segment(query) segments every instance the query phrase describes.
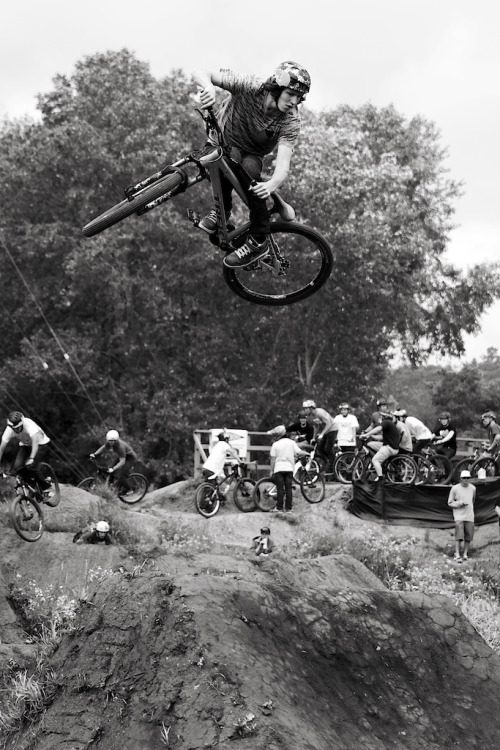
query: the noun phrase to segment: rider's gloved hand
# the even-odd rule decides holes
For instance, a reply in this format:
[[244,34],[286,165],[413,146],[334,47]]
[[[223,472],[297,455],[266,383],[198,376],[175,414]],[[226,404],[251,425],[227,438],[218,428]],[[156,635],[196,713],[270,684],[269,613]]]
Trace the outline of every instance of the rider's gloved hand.
[[34,463],[34,459],[30,457],[26,460],[25,465],[26,467],[30,466]]

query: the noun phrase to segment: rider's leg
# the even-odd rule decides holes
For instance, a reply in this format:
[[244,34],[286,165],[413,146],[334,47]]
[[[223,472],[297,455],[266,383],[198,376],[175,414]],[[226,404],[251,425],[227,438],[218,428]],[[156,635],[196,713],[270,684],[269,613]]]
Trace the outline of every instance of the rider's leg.
[[397,449],[392,448],[387,445],[382,445],[380,449],[373,455],[372,460],[372,464],[374,468],[377,475],[377,479],[382,478],[383,474],[382,464],[389,458],[397,454],[398,453]]
[[128,481],[128,476],[132,470],[134,462],[132,458],[132,460],[126,460],[125,464],[117,470],[113,471],[113,477],[115,481],[117,490],[119,494],[129,491],[131,489],[130,485]]
[[[232,208],[232,196],[233,186],[221,173],[220,177],[224,206],[225,215],[226,223],[230,216]],[[198,227],[202,229],[212,236],[217,230],[217,214],[215,208],[212,208],[207,215],[200,220]]]
[[276,509],[282,512],[283,508],[285,489],[285,480],[283,472],[278,472],[273,475],[273,479],[275,480],[277,489],[277,502]]

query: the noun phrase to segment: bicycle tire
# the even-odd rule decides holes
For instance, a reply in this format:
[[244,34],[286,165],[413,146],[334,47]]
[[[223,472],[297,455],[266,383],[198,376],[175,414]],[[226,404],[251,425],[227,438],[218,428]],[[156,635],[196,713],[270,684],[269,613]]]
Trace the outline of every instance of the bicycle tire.
[[417,477],[417,466],[413,458],[408,455],[396,455],[389,458],[385,464],[385,475],[388,483],[394,485],[412,486],[415,482]]
[[195,505],[197,510],[203,517],[208,518],[213,517],[218,511],[220,507],[220,499],[218,495],[217,488],[213,485],[207,482],[202,484],[196,489],[195,500]]
[[460,475],[463,470],[468,470],[472,474],[472,468],[474,463],[477,459],[473,456],[462,459],[456,463],[453,469],[453,477],[452,475],[453,482],[458,483],[460,480]]
[[11,508],[11,518],[15,531],[24,541],[31,542],[37,542],[41,537],[44,530],[44,522],[42,509],[39,503],[33,498],[23,494],[17,496],[13,501]]
[[276,482],[270,477],[264,477],[258,480],[254,488],[254,501],[257,508],[263,512],[268,512],[272,510],[276,507],[277,499],[277,489]]
[[118,495],[120,501],[128,505],[132,505],[141,501],[147,493],[148,487],[148,482],[145,476],[139,473],[132,473],[127,476],[127,481],[130,487],[130,494]]
[[50,507],[56,507],[60,501],[60,489],[57,477],[52,467],[47,463],[41,462],[38,468],[39,472],[43,475],[46,480],[51,482],[53,494],[51,498],[44,498],[44,504]]
[[436,468],[432,475],[432,484],[448,484],[452,478],[453,470],[452,463],[448,457],[440,454],[437,454],[428,456],[428,461]]
[[315,459],[310,460],[310,468],[306,470],[306,466],[304,465],[299,466],[296,471],[293,478],[300,486],[301,477],[305,475],[309,472],[313,472],[314,476],[319,476],[321,472],[321,468],[319,462]]
[[168,174],[152,185],[139,192],[130,200],[126,199],[117,204],[92,220],[83,227],[82,232],[87,237],[91,237],[121,221],[139,210],[152,201],[173,190],[181,186],[183,182],[183,177],[177,172]]
[[333,472],[339,482],[343,484],[348,484],[352,483],[353,465],[357,455],[353,452],[347,452],[347,451],[338,455],[334,463]]
[[256,510],[255,500],[253,495],[253,491],[256,483],[255,480],[245,477],[244,477],[237,480],[233,493],[234,503],[239,510],[243,512],[250,512]]
[[325,478],[323,474],[319,474],[307,471],[301,476],[300,483],[301,492],[306,501],[312,504],[321,502],[325,496]]
[[471,471],[471,476],[477,478],[479,469],[484,468],[486,472],[486,477],[491,477],[498,476],[500,472],[498,464],[494,457],[490,456],[485,456],[479,458],[473,463]]
[[89,476],[84,479],[78,483],[77,488],[82,489],[92,494],[96,495],[100,494],[97,489],[98,485],[102,480],[95,476]]
[[[258,261],[250,267],[234,268],[223,267],[224,279],[234,293],[245,300],[257,304],[271,306],[280,306],[289,305],[305,299],[314,294],[326,283],[332,271],[333,265],[333,256],[331,247],[319,232],[298,222],[272,222],[270,226],[271,241],[276,240],[285,259],[290,265],[283,275],[274,275],[262,266],[262,261]],[[306,239],[309,244],[305,246]]]
[[353,463],[352,470],[352,481],[365,481],[367,476],[368,470],[368,466],[365,462],[365,458],[358,455]]

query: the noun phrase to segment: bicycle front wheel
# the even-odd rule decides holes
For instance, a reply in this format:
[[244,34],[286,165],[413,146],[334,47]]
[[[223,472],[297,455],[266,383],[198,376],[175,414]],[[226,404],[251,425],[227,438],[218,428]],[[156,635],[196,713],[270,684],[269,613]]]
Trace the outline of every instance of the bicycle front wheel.
[[268,512],[274,509],[277,503],[277,487],[275,481],[270,477],[264,477],[257,482],[254,488],[254,500],[258,509],[264,512]]
[[323,475],[311,471],[307,471],[300,477],[300,487],[303,497],[310,503],[319,503],[325,498],[325,479]]
[[45,498],[44,503],[51,507],[56,507],[60,501],[60,490],[59,483],[54,471],[50,465],[42,462],[39,466],[39,471],[47,482],[50,482],[51,486],[50,490],[53,495],[49,498]]
[[233,496],[236,507],[243,512],[250,512],[256,509],[255,501],[253,493],[256,482],[252,479],[248,478],[241,478],[237,480],[234,490]]
[[18,495],[14,500],[11,507],[11,517],[14,528],[19,536],[24,540],[28,542],[34,542],[40,539],[43,533],[44,527],[43,513],[41,508],[36,500],[25,495]]
[[84,479],[78,483],[77,487],[95,495],[100,495],[99,488],[103,486],[103,482],[93,475]]
[[412,485],[415,483],[417,475],[417,467],[415,462],[410,456],[400,455],[395,455],[387,460],[386,467],[386,476],[388,483],[396,485]]
[[149,203],[167,193],[174,192],[183,184],[183,178],[177,171],[176,173],[168,174],[155,183],[139,192],[130,200],[127,199],[114,206],[85,225],[81,232],[87,237],[91,237],[119,222],[125,218],[135,213]]
[[330,246],[320,233],[305,225],[295,222],[272,222],[270,228],[270,240],[277,258],[275,268],[271,254],[248,266],[240,268],[231,268],[223,267],[224,279],[235,294],[248,301],[258,304],[272,306],[284,306],[303,300],[314,294],[325,284],[331,273],[333,265],[333,256]]
[[119,494],[119,499],[126,504],[134,504],[142,500],[146,493],[147,493],[148,485],[147,479],[142,474],[136,473],[130,473],[127,478],[129,489],[121,494]]
[[345,484],[349,484],[352,482],[353,474],[353,466],[356,459],[356,454],[353,452],[346,452],[338,455],[335,461],[333,469],[334,474],[340,483]]
[[203,483],[197,489],[195,497],[195,505],[198,512],[206,518],[214,516],[218,511],[220,507],[220,501],[216,487],[209,483]]

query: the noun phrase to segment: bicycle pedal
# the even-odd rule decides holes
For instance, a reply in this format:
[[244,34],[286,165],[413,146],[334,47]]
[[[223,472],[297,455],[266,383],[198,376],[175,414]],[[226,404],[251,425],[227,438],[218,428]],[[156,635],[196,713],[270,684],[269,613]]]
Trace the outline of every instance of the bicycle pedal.
[[190,221],[194,224],[197,228],[202,218],[200,213],[192,209],[187,209],[187,216]]

